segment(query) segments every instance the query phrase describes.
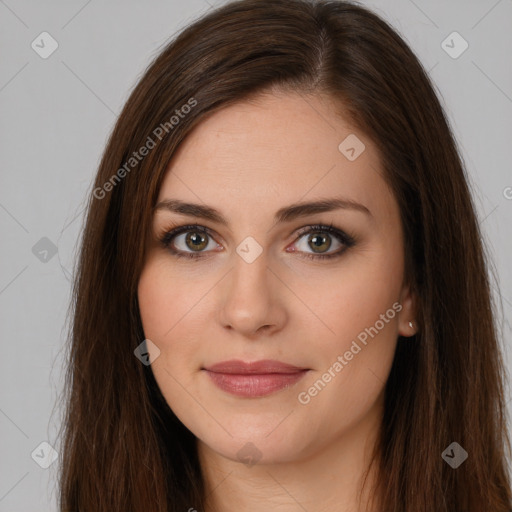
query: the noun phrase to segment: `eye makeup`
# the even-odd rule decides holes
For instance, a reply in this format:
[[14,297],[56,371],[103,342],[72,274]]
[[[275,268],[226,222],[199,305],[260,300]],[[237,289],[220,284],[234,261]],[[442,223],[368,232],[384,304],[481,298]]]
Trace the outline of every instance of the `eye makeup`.
[[[201,258],[208,257],[206,253],[215,252],[210,250],[206,251],[188,251],[175,248],[175,239],[182,234],[186,234],[193,233],[200,236],[205,240],[211,239],[215,241],[215,233],[207,227],[197,224],[189,224],[187,225],[167,227],[157,234],[157,238],[160,244],[175,257],[179,258],[183,257],[196,260]],[[318,260],[333,259],[342,255],[346,250],[355,245],[356,241],[354,237],[340,229],[330,225],[315,224],[303,227],[297,231],[297,238],[294,244],[306,235],[327,235],[327,240],[334,238],[340,243],[341,249],[334,252],[326,253],[310,253],[294,249],[287,252],[292,252],[302,257]],[[328,250],[332,244],[329,242]]]

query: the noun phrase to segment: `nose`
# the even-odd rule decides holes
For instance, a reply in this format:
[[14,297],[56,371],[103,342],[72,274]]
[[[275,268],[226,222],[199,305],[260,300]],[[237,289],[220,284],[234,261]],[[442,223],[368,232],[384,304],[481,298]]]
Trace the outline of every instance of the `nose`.
[[286,323],[287,317],[283,292],[286,288],[277,276],[275,271],[268,266],[268,260],[264,251],[255,261],[249,263],[236,254],[234,258],[234,266],[225,278],[221,293],[219,310],[221,325],[226,328],[237,332],[245,337],[254,339],[262,335],[270,335],[282,329]]

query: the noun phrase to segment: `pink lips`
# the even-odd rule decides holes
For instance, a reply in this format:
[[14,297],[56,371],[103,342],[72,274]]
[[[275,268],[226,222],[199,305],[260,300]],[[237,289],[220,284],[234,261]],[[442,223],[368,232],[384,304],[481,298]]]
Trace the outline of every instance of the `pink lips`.
[[263,360],[247,363],[240,360],[231,360],[212,365],[204,369],[217,387],[236,396],[249,397],[259,397],[268,395],[279,390],[290,386],[302,378],[308,370],[274,360]]

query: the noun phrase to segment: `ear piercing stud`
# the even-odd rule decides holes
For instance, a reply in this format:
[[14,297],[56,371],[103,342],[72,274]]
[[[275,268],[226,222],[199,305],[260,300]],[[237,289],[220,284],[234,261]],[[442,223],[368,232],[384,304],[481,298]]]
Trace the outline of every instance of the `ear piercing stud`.
[[414,328],[413,322],[411,321],[409,321],[409,326],[412,328]]

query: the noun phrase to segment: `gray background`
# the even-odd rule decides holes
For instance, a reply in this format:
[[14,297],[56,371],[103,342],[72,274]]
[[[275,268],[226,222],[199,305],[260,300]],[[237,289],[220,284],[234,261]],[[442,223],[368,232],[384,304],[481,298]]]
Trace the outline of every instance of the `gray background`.
[[[74,249],[83,219],[83,208],[108,135],[127,96],[149,62],[167,40],[199,14],[220,3],[212,0],[166,1],[36,1],[0,0],[0,122],[1,146],[0,229],[3,242],[0,275],[0,325],[2,340],[0,383],[0,511],[21,512],[56,510],[56,480],[58,461],[45,470],[34,462],[48,460],[49,451],[39,444],[46,441],[58,449],[59,406],[57,400],[62,384],[62,360]],[[431,74],[454,131],[474,189],[479,218],[496,267],[496,296],[503,304],[501,319],[508,368],[510,364],[512,289],[511,265],[512,179],[509,148],[512,141],[512,0],[459,0],[449,1],[375,0],[362,2],[386,18],[407,40]],[[469,43],[469,48],[457,58],[450,57],[441,44],[455,30]],[[49,49],[49,42],[40,43],[39,35],[46,30],[58,43],[58,49],[45,60],[30,46],[34,40]],[[447,39],[452,52],[461,49],[460,41]]]

